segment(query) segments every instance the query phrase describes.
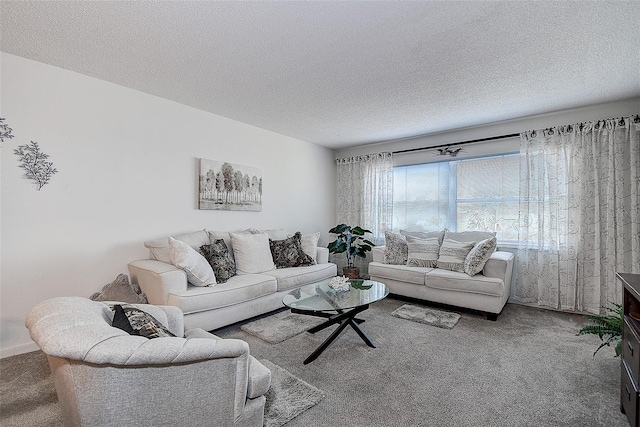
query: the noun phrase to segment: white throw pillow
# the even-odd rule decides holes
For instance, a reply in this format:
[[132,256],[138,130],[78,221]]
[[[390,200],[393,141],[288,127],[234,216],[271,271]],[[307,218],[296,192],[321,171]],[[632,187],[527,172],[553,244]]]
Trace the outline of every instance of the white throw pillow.
[[304,252],[308,255],[315,261],[317,261],[317,249],[318,243],[320,236],[320,232],[310,234],[302,236],[302,248]]
[[422,267],[428,267],[435,268],[439,255],[440,243],[438,237],[433,237],[424,239],[410,236],[406,236],[406,238],[408,249],[408,255],[407,266]]
[[464,264],[466,257],[474,246],[476,242],[460,242],[445,237],[439,252],[439,256],[436,264],[437,268],[460,272],[464,272]]
[[195,286],[211,286],[216,284],[215,276],[212,267],[204,257],[187,244],[170,236],[169,241],[169,252],[171,264],[183,270],[187,274],[188,282]]
[[255,274],[275,270],[275,266],[272,256],[269,244],[269,238],[267,233],[251,234],[237,233],[229,232],[238,274]]
[[484,266],[496,249],[497,245],[497,239],[494,237],[483,240],[477,243],[471,250],[466,257],[464,263],[464,272],[471,276],[475,275],[481,272]]

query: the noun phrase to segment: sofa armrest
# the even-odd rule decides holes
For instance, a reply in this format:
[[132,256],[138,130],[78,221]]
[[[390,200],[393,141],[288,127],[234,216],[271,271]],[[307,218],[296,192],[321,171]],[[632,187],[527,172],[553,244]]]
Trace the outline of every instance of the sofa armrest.
[[374,262],[385,263],[385,246],[376,246],[372,248],[372,261]]
[[514,253],[503,251],[496,251],[491,256],[484,266],[482,273],[485,276],[499,278],[503,280],[506,286],[506,289],[510,290],[514,259]]
[[132,282],[138,284],[147,297],[149,303],[156,305],[168,305],[168,298],[170,293],[185,291],[187,290],[187,277],[185,272],[170,264],[155,260],[137,260],[128,264],[128,267]]
[[328,248],[322,247],[317,247],[317,255],[316,260],[317,264],[325,264],[329,262],[328,260],[329,256],[329,252]]
[[[246,397],[252,399],[266,394],[270,387],[271,383],[271,371],[260,362],[252,356],[249,356],[249,363],[248,380]],[[222,338],[198,328],[187,331],[185,335],[188,339],[199,338],[205,338],[217,340],[222,340]]]

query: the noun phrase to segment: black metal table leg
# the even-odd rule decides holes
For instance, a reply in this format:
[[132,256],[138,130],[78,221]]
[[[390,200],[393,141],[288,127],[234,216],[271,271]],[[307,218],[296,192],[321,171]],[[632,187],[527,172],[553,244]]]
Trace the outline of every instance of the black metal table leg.
[[375,344],[359,326],[364,320],[355,318],[356,315],[365,310],[370,306],[367,304],[348,311],[337,310],[339,313],[328,316],[323,312],[314,312],[292,309],[292,312],[297,313],[321,317],[328,317],[327,321],[308,330],[311,333],[315,333],[339,322],[340,324],[337,329],[333,331],[329,337],[302,363],[307,364],[316,359],[338,336],[347,326],[351,326],[364,342],[372,348],[376,348]]

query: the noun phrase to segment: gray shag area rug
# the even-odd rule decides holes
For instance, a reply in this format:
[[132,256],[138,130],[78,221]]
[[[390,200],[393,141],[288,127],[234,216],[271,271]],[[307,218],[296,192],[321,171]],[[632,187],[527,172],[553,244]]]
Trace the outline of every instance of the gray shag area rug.
[[[46,356],[41,350],[28,353],[0,360],[0,427],[38,427],[63,426],[58,401]],[[273,427],[282,426],[324,398],[323,392],[268,360],[264,359],[260,361],[272,371],[272,384],[266,395],[264,426]]]
[[259,361],[272,371],[272,383],[270,388],[266,395],[265,414],[264,427],[278,427],[285,424],[303,412],[315,405],[326,396],[322,391],[297,377],[266,359],[263,359]]
[[276,314],[243,324],[239,327],[244,331],[271,344],[276,344],[284,341],[304,332],[321,323],[326,319],[299,314],[295,314],[287,310]]
[[405,304],[391,313],[393,316],[404,319],[445,329],[452,329],[457,323],[461,316],[456,313],[408,304]]

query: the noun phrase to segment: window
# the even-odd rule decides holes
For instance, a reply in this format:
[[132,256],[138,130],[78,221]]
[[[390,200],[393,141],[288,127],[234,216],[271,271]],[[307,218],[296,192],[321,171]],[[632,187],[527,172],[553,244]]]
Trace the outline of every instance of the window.
[[395,167],[394,172],[393,213],[393,229],[436,231],[445,228],[454,231],[464,231],[477,230],[496,231],[498,240],[504,243],[517,240],[519,203],[519,156],[514,154],[455,161]]

